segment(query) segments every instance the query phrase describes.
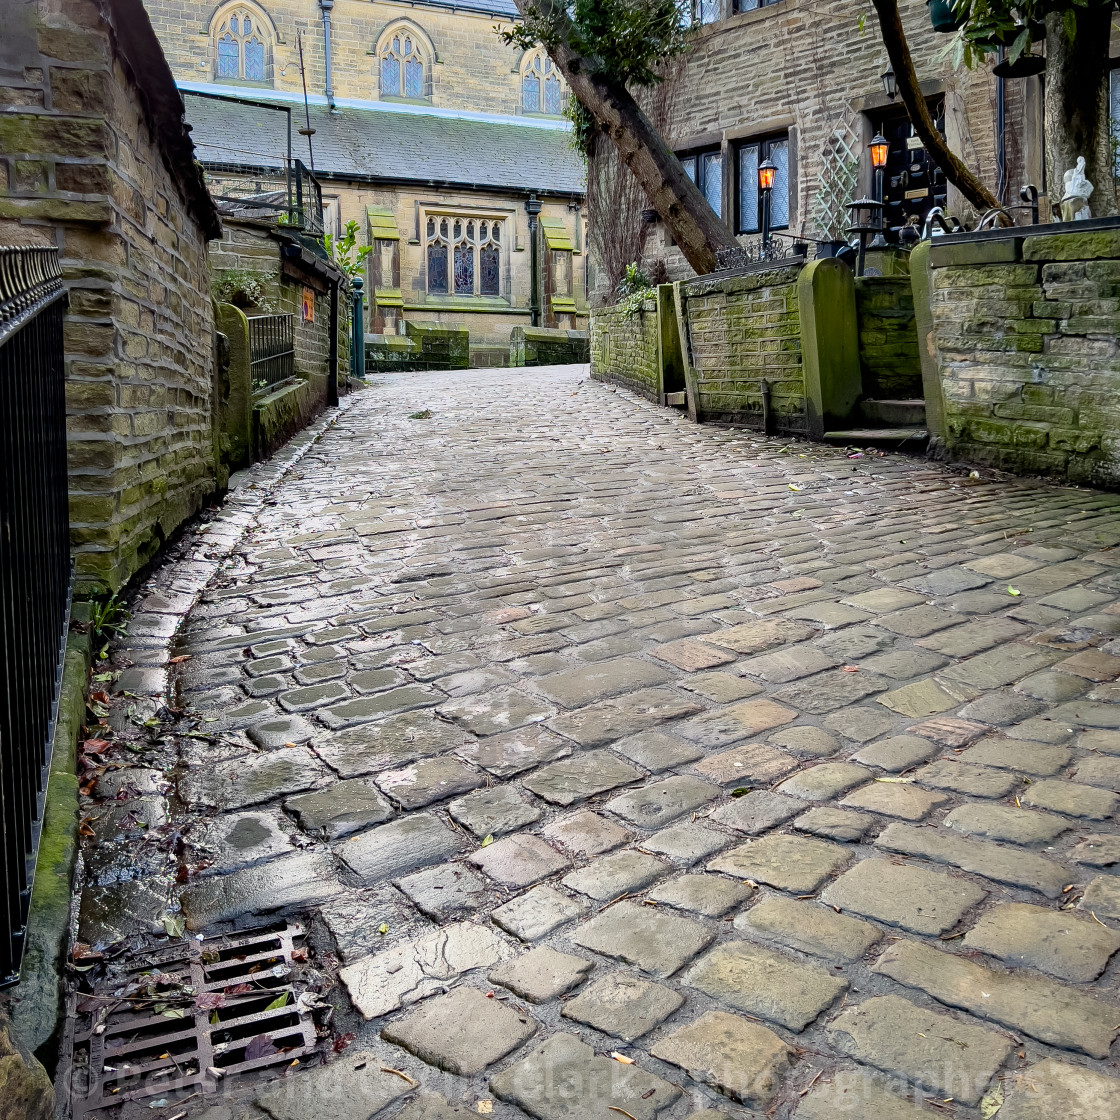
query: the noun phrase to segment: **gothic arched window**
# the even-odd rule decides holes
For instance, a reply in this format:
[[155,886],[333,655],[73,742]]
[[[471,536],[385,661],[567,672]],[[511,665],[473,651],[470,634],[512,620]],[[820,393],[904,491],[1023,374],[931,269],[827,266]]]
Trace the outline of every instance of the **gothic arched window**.
[[414,100],[427,98],[428,94],[427,70],[428,66],[427,53],[420,37],[406,27],[399,27],[383,41],[380,50],[380,84],[382,97],[400,97]]
[[557,116],[563,113],[563,91],[558,71],[545,51],[538,51],[526,56],[521,69],[522,108],[525,113],[542,113]]
[[216,18],[214,32],[215,56],[215,74],[218,79],[253,82],[266,82],[271,80],[271,34],[264,19],[255,11],[246,7],[236,6],[222,11]]
[[426,222],[427,289],[430,294],[468,296],[501,296],[501,221],[487,218],[465,217],[449,217],[429,215]]

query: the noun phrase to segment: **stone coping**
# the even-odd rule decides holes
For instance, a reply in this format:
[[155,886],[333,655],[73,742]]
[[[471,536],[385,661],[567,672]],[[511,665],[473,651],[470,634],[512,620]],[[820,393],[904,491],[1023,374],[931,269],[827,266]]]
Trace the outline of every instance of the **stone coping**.
[[1075,222],[1055,222],[972,231],[941,235],[933,239],[931,243],[935,246],[939,244],[958,244],[976,241],[1004,240],[1031,236],[1102,231],[1120,230],[1120,216],[1089,219]]

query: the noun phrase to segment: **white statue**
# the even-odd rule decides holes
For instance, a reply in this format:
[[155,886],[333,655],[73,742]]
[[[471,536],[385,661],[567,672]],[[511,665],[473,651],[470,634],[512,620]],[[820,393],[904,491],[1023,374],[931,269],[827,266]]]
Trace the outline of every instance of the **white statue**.
[[1075,167],[1064,172],[1064,194],[1060,204],[1061,214],[1064,221],[1086,220],[1092,217],[1088,201],[1094,189],[1093,184],[1088,181],[1084,173],[1086,164],[1085,158],[1078,156]]

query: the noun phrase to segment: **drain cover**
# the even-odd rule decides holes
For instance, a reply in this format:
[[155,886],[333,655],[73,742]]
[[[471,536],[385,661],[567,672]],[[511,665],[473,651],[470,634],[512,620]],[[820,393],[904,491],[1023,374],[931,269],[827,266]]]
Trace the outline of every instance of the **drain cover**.
[[73,1052],[70,1086],[72,1120],[127,1115],[129,1102],[140,1102],[146,1116],[156,1100],[168,1107],[193,1100],[196,1105],[241,1074],[301,1063],[322,1048],[311,1008],[318,998],[301,995],[296,962],[306,959],[304,927],[295,923],[281,923],[245,934],[182,942],[150,954],[119,971],[112,982],[71,996]]

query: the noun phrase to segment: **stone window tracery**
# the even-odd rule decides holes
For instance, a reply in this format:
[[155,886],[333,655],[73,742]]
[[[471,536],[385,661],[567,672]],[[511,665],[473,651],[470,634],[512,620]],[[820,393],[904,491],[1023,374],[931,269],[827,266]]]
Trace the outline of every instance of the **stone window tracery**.
[[501,261],[502,221],[488,218],[428,215],[426,223],[427,292],[434,295],[479,296],[496,297],[501,295]]
[[246,7],[234,6],[219,13],[214,24],[215,73],[217,79],[263,83],[271,81],[271,33],[265,20],[256,12]]
[[407,27],[398,27],[384,39],[379,52],[380,64],[380,84],[382,97],[398,97],[414,100],[426,99],[429,95],[429,63],[425,46],[418,35]]
[[563,112],[563,89],[558,71],[546,52],[539,50],[526,56],[521,66],[522,109],[527,113],[542,113],[559,117]]

